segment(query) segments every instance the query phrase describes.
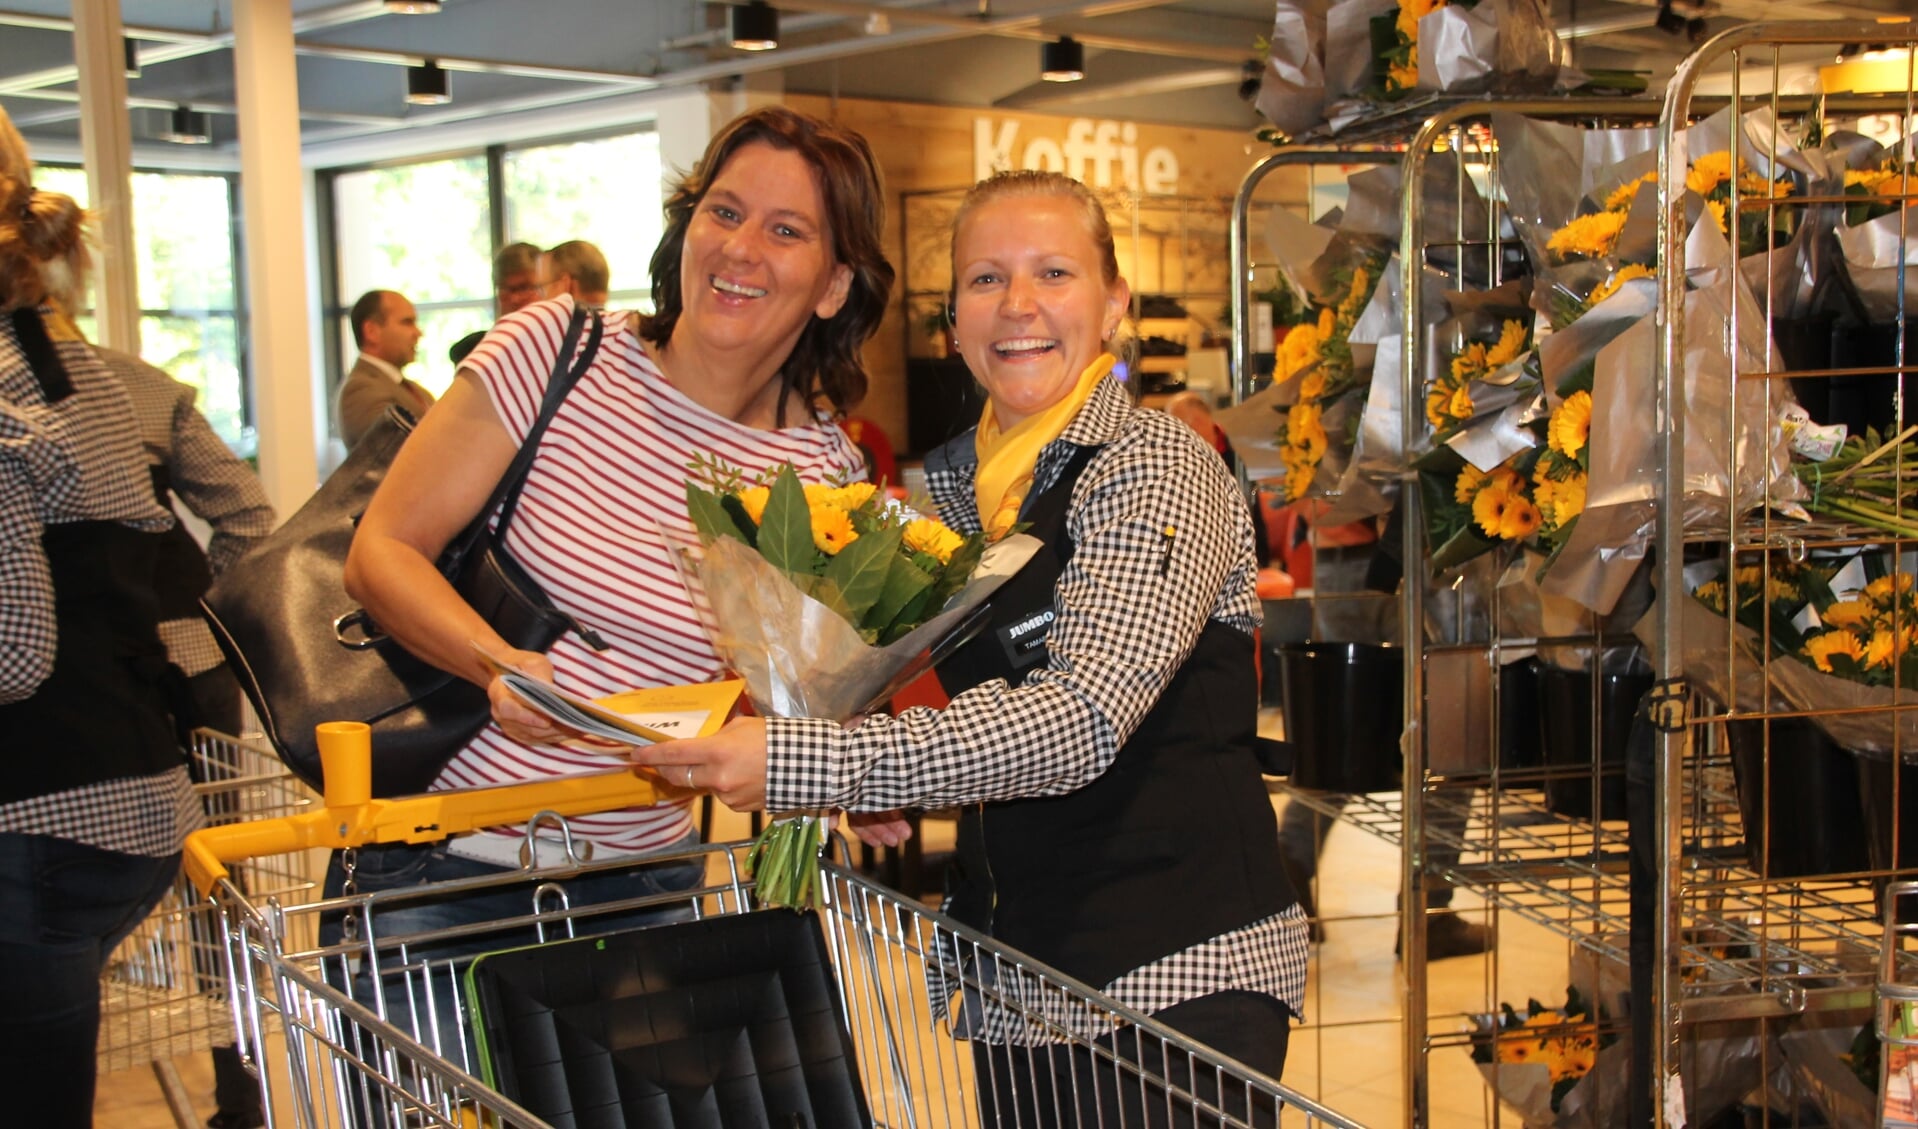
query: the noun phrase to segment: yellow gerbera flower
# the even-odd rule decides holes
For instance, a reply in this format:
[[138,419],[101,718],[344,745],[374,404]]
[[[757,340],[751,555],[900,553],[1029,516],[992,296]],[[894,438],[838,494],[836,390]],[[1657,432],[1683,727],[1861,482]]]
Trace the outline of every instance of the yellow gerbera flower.
[[1462,504],[1471,502],[1477,494],[1487,478],[1486,474],[1468,462],[1459,473],[1455,483],[1455,501]]
[[1548,519],[1545,524],[1551,531],[1559,529],[1581,514],[1586,504],[1588,476],[1582,472],[1562,480],[1545,480],[1535,485],[1535,499],[1542,512],[1549,508]]
[[1722,581],[1712,580],[1700,585],[1694,593],[1695,597],[1719,614],[1724,615],[1727,609],[1725,588]]
[[1526,337],[1526,328],[1521,321],[1514,319],[1504,320],[1500,340],[1484,355],[1484,363],[1488,369],[1496,369],[1510,363],[1518,357],[1523,350]]
[[837,488],[818,483],[807,483],[802,485],[808,508],[815,511],[823,507],[839,509]]
[[933,556],[942,564],[946,563],[954,552],[963,544],[964,538],[937,520],[924,518],[910,521],[903,529],[903,544],[912,551],[927,553]]
[[1706,196],[1720,185],[1731,179],[1731,161],[1729,151],[1723,150],[1703,155],[1691,163],[1686,176],[1686,187],[1701,196]]
[[1611,255],[1627,217],[1622,213],[1602,211],[1574,219],[1554,233],[1548,240],[1548,250],[1557,255],[1582,255],[1593,258]]
[[1616,293],[1627,282],[1642,278],[1656,278],[1655,272],[1651,268],[1641,264],[1631,263],[1624,266],[1610,276],[1593,291],[1589,304],[1597,305]]
[[1388,64],[1387,89],[1391,91],[1408,90],[1416,88],[1418,73],[1416,63],[1404,65],[1395,62]]
[[1738,182],[1738,189],[1741,196],[1763,198],[1781,198],[1791,195],[1795,189],[1793,182],[1787,178],[1781,178],[1775,181],[1755,173],[1746,172],[1741,175]]
[[743,507],[756,525],[762,521],[764,510],[770,498],[770,488],[763,486],[753,486],[740,491],[738,497]]
[[1467,420],[1473,417],[1475,407],[1467,386],[1462,386],[1455,390],[1447,406],[1448,415],[1455,420]]
[[1330,340],[1336,329],[1336,313],[1331,307],[1322,307],[1317,322],[1317,332],[1321,342]]
[[1450,369],[1453,379],[1463,381],[1482,374],[1487,368],[1488,351],[1485,343],[1474,341],[1466,344],[1452,359]]
[[1894,593],[1911,591],[1914,583],[1912,575],[1908,573],[1893,572],[1872,581],[1864,588],[1865,595],[1880,606],[1887,606]]
[[1317,367],[1310,370],[1301,380],[1299,388],[1299,395],[1302,400],[1318,400],[1325,393],[1326,373],[1324,367]]
[[1435,386],[1427,395],[1426,414],[1429,424],[1435,429],[1444,427],[1448,420],[1444,412],[1450,401],[1450,393],[1442,387]]
[[1474,519],[1486,536],[1519,541],[1537,531],[1541,520],[1539,512],[1514,481],[1495,475],[1477,495],[1472,502]]
[[1863,601],[1854,599],[1834,603],[1826,608],[1822,617],[1825,624],[1831,627],[1842,628],[1851,628],[1860,627],[1869,622],[1872,616],[1872,608]]
[[1864,656],[1864,665],[1869,668],[1890,667],[1896,650],[1894,634],[1886,627],[1879,627],[1865,645]]
[[1864,658],[1864,647],[1855,635],[1845,629],[1821,633],[1806,640],[1802,650],[1803,655],[1812,659],[1818,670],[1828,673],[1833,673],[1832,658],[1842,656],[1859,663]]
[[1704,202],[1706,207],[1716,222],[1721,234],[1729,234],[1729,223],[1726,205],[1719,200],[1707,198]]
[[1319,359],[1323,338],[1317,323],[1307,323],[1291,328],[1280,343],[1279,379],[1288,379]]
[[815,546],[830,556],[835,555],[859,537],[853,528],[849,516],[842,510],[827,506],[812,508],[811,513],[811,528]]
[[1548,425],[1549,445],[1552,450],[1574,460],[1588,443],[1593,406],[1590,393],[1580,390],[1564,400],[1552,414]]
[[1641,177],[1625,182],[1608,195],[1604,204],[1605,211],[1627,212],[1633,204],[1639,191],[1644,185],[1656,183],[1657,173],[1653,171],[1645,174]]
[[1363,267],[1356,267],[1354,271],[1349,291],[1338,311],[1339,317],[1344,320],[1355,320],[1370,295],[1371,277],[1369,271]]
[[841,509],[850,512],[865,506],[875,492],[876,488],[875,484],[870,482],[854,482],[840,488],[836,493],[836,503]]

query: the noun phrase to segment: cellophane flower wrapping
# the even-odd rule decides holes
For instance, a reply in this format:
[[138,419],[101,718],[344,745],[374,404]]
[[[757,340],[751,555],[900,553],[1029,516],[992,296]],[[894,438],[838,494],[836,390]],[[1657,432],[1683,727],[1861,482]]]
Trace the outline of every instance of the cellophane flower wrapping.
[[[1590,416],[1583,509],[1546,574],[1545,589],[1608,613],[1648,550],[1655,531],[1660,431],[1652,368],[1657,349],[1655,281],[1656,238],[1654,130],[1586,130],[1497,113],[1493,122],[1506,156],[1504,179],[1512,220],[1532,257],[1537,277],[1532,304],[1558,329],[1539,349],[1545,391],[1555,400],[1589,388]],[[1687,152],[1728,164],[1731,132],[1741,130],[1744,172],[1711,179],[1706,197],[1686,188],[1688,204],[1685,385],[1684,524],[1689,532],[1710,532],[1763,505],[1787,509],[1805,496],[1790,467],[1790,450],[1780,418],[1792,405],[1788,394],[1761,381],[1734,381],[1734,373],[1766,371],[1769,352],[1765,315],[1719,219],[1714,194],[1796,191],[1787,174],[1809,167],[1779,146],[1780,130],[1765,111],[1734,119],[1727,111],[1687,131]],[[1796,242],[1775,246],[1770,216],[1759,212],[1766,270],[1794,262]],[[1738,308],[1739,341],[1728,343],[1732,306]],[[1724,409],[1737,395],[1732,420]]]
[[704,625],[720,656],[745,681],[756,710],[768,716],[829,718],[844,721],[874,707],[959,643],[951,634],[1033,555],[1040,543],[1029,535],[1015,534],[987,547],[965,585],[932,617],[896,641],[883,646],[871,644],[839,612],[799,590],[790,578],[747,544],[725,537],[681,556],[695,585]]
[[1257,110],[1282,134],[1293,138],[1322,122],[1326,83],[1323,60],[1327,17],[1326,0],[1277,0],[1272,34],[1256,104]]
[[1835,234],[1838,261],[1828,265],[1843,274],[1834,308],[1860,321],[1880,325],[1892,323],[1900,312],[1900,294],[1906,317],[1918,317],[1918,166],[1911,161],[1917,134],[1890,148],[1855,133],[1836,133],[1817,152],[1826,176],[1819,186],[1825,194],[1853,196],[1855,203],[1825,209],[1828,226]]

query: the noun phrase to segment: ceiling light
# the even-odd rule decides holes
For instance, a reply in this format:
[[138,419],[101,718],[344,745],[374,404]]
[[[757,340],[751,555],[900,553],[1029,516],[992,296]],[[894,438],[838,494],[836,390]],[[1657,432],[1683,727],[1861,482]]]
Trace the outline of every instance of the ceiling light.
[[171,113],[168,128],[157,133],[156,137],[161,140],[179,144],[210,144],[210,122],[207,114],[191,110],[183,105],[176,107]]
[[734,6],[731,11],[731,46],[738,50],[755,51],[771,50],[778,46],[778,11],[763,0],[752,0],[748,3]]
[[1042,80],[1050,82],[1068,82],[1081,80],[1084,76],[1084,46],[1068,36],[1062,36],[1056,41],[1042,45]]
[[421,105],[437,105],[451,102],[448,74],[434,61],[428,60],[419,65],[409,67],[407,73],[407,91],[405,101],[410,104]]
[[441,11],[441,0],[384,0],[384,9],[391,14],[411,15],[435,14]]
[[1660,4],[1657,10],[1654,26],[1660,31],[1675,36],[1685,33],[1687,20],[1673,11],[1670,0],[1665,2]]
[[130,79],[140,77],[140,64],[138,59],[137,42],[131,38],[123,37],[123,46],[125,70],[125,76]]
[[880,36],[889,35],[892,30],[889,17],[884,11],[874,11],[867,15],[863,29],[864,34],[868,36]]

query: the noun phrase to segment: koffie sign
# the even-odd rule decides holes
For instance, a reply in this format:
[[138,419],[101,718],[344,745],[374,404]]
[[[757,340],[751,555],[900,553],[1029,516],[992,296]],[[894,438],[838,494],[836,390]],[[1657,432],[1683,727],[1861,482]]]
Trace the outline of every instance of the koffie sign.
[[1027,169],[1061,172],[1096,188],[1122,187],[1150,195],[1171,195],[1177,192],[1180,172],[1178,158],[1170,149],[1159,145],[1140,152],[1138,145],[1139,128],[1135,123],[1077,118],[1064,122],[1062,130],[1054,123],[978,117],[974,119],[975,179],[984,179],[1000,171]]

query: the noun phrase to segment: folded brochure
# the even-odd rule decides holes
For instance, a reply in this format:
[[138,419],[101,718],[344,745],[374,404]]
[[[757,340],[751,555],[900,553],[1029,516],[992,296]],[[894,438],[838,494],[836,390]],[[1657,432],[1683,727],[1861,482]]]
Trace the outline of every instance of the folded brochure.
[[559,725],[595,739],[625,746],[641,746],[688,736],[707,736],[717,731],[729,717],[745,686],[742,680],[631,690],[594,700],[576,695],[499,660],[476,643],[474,647],[505,686],[528,706]]

